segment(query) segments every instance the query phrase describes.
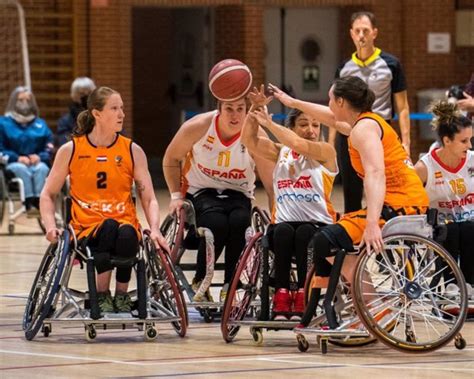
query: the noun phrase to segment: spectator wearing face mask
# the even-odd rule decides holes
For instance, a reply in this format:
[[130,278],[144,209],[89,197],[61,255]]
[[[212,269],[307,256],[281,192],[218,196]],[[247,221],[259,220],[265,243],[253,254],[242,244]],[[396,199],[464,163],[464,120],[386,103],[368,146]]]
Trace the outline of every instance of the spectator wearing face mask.
[[94,81],[88,77],[78,77],[71,83],[71,97],[72,101],[69,106],[69,112],[61,116],[61,117],[58,121],[55,142],[56,147],[59,147],[69,141],[72,132],[76,125],[78,114],[87,109],[87,100],[90,94],[96,87]]
[[24,185],[25,199],[25,205],[29,216],[39,215],[39,197],[49,171],[49,167],[51,159],[53,136],[45,121],[38,117],[39,111],[34,95],[27,87],[17,87],[12,92],[6,109],[5,116],[0,116],[0,152],[6,163],[6,169],[22,180]]

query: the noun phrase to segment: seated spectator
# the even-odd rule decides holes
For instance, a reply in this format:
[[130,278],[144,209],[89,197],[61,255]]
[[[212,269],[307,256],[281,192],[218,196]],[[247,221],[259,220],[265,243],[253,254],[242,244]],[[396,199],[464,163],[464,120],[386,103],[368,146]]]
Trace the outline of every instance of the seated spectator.
[[77,123],[77,116],[83,111],[87,109],[87,100],[89,96],[96,87],[96,86],[93,80],[87,77],[78,77],[71,83],[71,97],[72,101],[69,106],[69,112],[61,116],[61,117],[58,121],[57,130],[55,138],[55,143],[56,147],[59,147],[70,140],[71,134]]
[[6,159],[7,164],[6,169],[22,180],[24,184],[25,200],[26,209],[29,216],[39,216],[39,197],[48,174],[51,157],[53,136],[45,121],[38,117],[39,110],[33,93],[27,87],[17,87],[12,92],[7,106],[5,116],[0,117],[0,151]]

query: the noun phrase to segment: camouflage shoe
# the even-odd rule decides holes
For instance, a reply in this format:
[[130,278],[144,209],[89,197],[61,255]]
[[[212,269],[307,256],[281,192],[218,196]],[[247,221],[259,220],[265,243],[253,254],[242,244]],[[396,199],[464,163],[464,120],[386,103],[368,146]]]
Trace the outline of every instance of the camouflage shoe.
[[121,313],[127,313],[131,312],[133,304],[133,302],[131,299],[130,295],[127,293],[118,293],[115,295],[114,302],[116,312]]
[[98,302],[101,313],[111,313],[115,312],[114,304],[110,291],[109,291],[102,293],[98,293]]

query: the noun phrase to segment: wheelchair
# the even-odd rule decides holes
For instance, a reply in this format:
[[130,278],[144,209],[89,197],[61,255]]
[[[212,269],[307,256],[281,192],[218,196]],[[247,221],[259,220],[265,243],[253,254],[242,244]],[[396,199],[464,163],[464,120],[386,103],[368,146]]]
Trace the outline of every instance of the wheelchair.
[[[209,229],[196,227],[196,221],[194,208],[192,203],[187,199],[178,214],[171,214],[166,217],[161,226],[161,232],[166,239],[171,249],[171,258],[178,276],[180,287],[186,295],[188,299],[187,306],[195,308],[204,319],[204,321],[210,323],[217,317],[222,315],[223,302],[217,301],[196,301],[196,292],[192,287],[186,273],[191,271],[193,276],[196,269],[196,264],[182,262],[184,254],[188,250],[197,250],[199,241],[199,238],[205,238],[207,247],[207,270],[204,282],[198,290],[198,296],[211,287],[222,287],[223,284],[213,280],[214,271],[223,271],[225,267],[224,263],[214,263],[213,240],[212,232]],[[253,228],[249,227],[248,232]]]
[[[176,274],[168,254],[161,250],[156,250],[147,230],[143,231],[138,254],[133,260],[111,260],[114,266],[131,265],[136,273],[137,283],[136,290],[128,291],[134,303],[131,314],[107,314],[101,315],[97,299],[94,259],[89,248],[82,241],[78,241],[71,226],[64,230],[57,243],[51,244],[47,249],[34,280],[28,297],[23,319],[23,329],[27,340],[32,340],[40,330],[45,338],[51,334],[53,324],[67,324],[78,323],[84,325],[86,340],[91,341],[96,338],[98,329],[117,329],[136,328],[144,333],[145,338],[148,342],[157,338],[156,324],[171,323],[177,334],[183,338],[186,334],[188,323],[186,307],[176,279]],[[74,264],[78,259],[82,269],[85,263],[87,275],[87,292],[74,289],[69,285]]]
[[[21,178],[16,177],[13,173],[6,169],[6,164],[1,162],[0,163],[0,227],[2,226],[5,212],[8,207],[8,234],[12,236],[15,232],[15,228],[16,220],[23,215],[26,214],[26,208],[24,204],[25,200],[24,184]],[[55,216],[58,227],[62,227],[64,224],[63,219],[58,212]],[[39,226],[42,232],[46,233],[39,214],[36,218]],[[0,162],[2,157],[0,156]]]
[[[466,318],[468,306],[466,285],[462,274],[457,264],[443,247],[432,239],[436,216],[429,215],[397,216],[387,221],[382,230],[384,248],[383,252],[367,254],[365,247],[359,252],[347,253],[341,249],[336,255],[326,291],[320,307],[312,304],[316,311],[308,327],[301,325],[294,329],[299,351],[308,351],[309,345],[305,335],[314,335],[322,353],[327,354],[328,342],[340,346],[361,346],[377,341],[402,352],[423,353],[434,351],[444,346],[454,339],[454,344],[457,349],[463,349],[467,344],[460,332]],[[353,282],[349,284],[340,274],[346,254],[356,260]],[[459,295],[453,298],[445,296],[445,289],[450,282],[458,285],[460,289]]]
[[[270,219],[266,211],[256,207],[252,211],[252,227],[254,232],[247,244],[241,256],[229,288],[221,320],[221,333],[226,342],[232,342],[242,326],[248,326],[251,335],[256,345],[261,345],[263,341],[263,330],[291,330],[298,325],[299,321],[272,321],[271,316],[271,306],[274,289],[274,254],[271,248],[268,236],[268,227],[270,223]],[[290,288],[297,289],[297,283],[295,263],[293,260],[290,275]]]

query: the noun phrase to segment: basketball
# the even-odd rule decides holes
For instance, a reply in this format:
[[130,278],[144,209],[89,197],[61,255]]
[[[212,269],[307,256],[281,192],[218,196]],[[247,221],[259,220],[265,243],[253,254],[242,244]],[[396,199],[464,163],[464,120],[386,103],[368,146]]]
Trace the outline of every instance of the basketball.
[[252,82],[252,75],[248,66],[240,61],[233,59],[226,59],[217,63],[210,72],[209,77],[209,88],[214,97],[221,101],[235,101],[245,96],[250,89]]

